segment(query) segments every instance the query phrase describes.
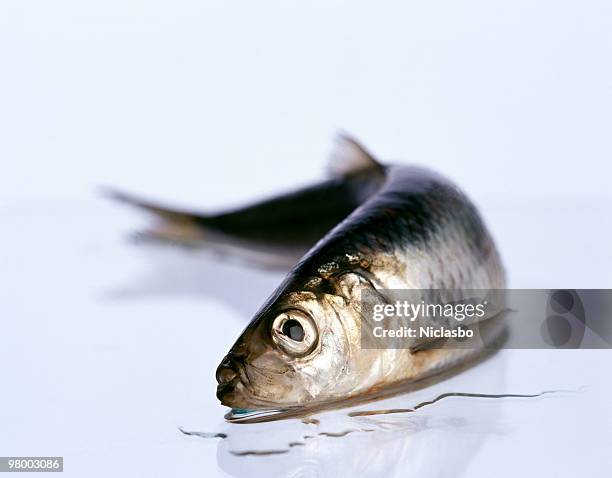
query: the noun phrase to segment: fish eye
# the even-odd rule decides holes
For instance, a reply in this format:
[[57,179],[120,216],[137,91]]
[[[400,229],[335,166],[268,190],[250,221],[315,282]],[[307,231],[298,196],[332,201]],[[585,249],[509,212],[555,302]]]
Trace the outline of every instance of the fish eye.
[[300,342],[304,339],[305,334],[302,325],[297,320],[291,319],[283,323],[282,330],[283,334],[295,341]]
[[283,312],[276,317],[272,325],[272,336],[274,343],[282,349],[285,353],[296,356],[302,356],[312,351],[318,340],[318,333],[317,328],[312,318],[307,314],[301,311],[292,309]]

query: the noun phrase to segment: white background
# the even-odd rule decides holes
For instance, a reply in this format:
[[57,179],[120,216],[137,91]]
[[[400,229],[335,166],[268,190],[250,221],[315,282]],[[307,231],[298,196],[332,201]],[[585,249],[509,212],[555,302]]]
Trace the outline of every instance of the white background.
[[[602,399],[611,387],[602,377],[610,365],[610,352],[505,352],[440,390],[524,393],[550,388],[591,387],[577,396],[501,405],[491,419],[489,405],[450,402],[400,426],[399,435],[376,433],[376,438],[318,439],[314,444],[286,455],[237,459],[215,441],[180,436],[176,426],[215,432],[222,426],[223,409],[214,399],[214,368],[254,311],[283,277],[172,251],[146,251],[127,245],[122,237],[143,222],[138,215],[97,199],[96,186],[109,185],[210,211],[318,180],[333,133],[340,128],[355,135],[383,160],[413,162],[436,169],[459,183],[480,207],[498,243],[513,287],[611,287],[612,67],[612,3],[543,1],[302,2],[4,1],[0,4],[0,213],[2,218],[0,288],[0,455],[65,455],[67,472],[75,476],[262,475],[305,473],[407,473],[482,476],[528,474],[567,476],[610,469],[608,452],[610,407]],[[459,443],[470,443],[461,466],[452,451]],[[298,433],[294,422],[282,433]],[[229,436],[250,434],[242,428]]]

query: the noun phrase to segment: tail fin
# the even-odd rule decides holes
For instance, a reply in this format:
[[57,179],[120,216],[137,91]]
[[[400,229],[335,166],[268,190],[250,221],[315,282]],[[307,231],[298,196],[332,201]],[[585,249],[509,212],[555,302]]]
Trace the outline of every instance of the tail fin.
[[190,247],[195,247],[205,238],[206,232],[205,224],[207,216],[177,209],[167,207],[143,198],[110,188],[101,188],[102,195],[119,202],[141,209],[154,215],[157,220],[151,228],[139,232],[134,236],[140,240],[146,240],[169,243]]

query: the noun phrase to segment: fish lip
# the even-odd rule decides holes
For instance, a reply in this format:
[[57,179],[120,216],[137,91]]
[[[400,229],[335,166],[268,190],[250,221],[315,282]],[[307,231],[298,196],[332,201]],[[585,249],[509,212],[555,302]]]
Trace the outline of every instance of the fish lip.
[[[248,386],[251,382],[244,366],[232,357],[225,359],[220,366],[231,370],[235,375],[231,380],[218,383],[216,393],[217,399],[225,406],[232,408],[254,408],[249,405],[260,401],[250,393]],[[237,401],[240,405],[236,405]],[[248,402],[249,406],[245,406]]]
[[[266,376],[269,371],[252,363],[247,364],[244,362],[248,357],[244,354],[238,354],[230,351],[222,361],[217,369],[217,377],[219,377],[219,370],[226,369],[231,371],[235,374],[229,381],[218,381],[216,392],[216,396],[222,405],[232,408],[241,408],[255,410],[275,410],[285,406],[261,398],[253,394],[251,387],[253,386],[252,377],[253,374]],[[279,374],[284,374],[291,371],[291,367],[286,367],[275,372]]]
[[[230,351],[224,358],[217,368],[216,372],[216,376],[218,384],[221,385],[232,383],[239,379],[248,379],[248,377],[241,361],[244,357],[241,355],[237,355]],[[222,381],[219,377],[221,371],[228,370],[234,373],[234,377],[227,381]]]
[[230,381],[217,384],[216,395],[217,399],[224,405],[224,399],[235,390],[236,390],[236,386],[238,381],[238,375]]
[[[259,408],[263,407],[268,408],[272,407],[277,409],[278,405],[255,396],[250,389],[253,385],[252,378],[252,374],[267,376],[269,371],[252,363],[248,364],[244,363],[246,356],[233,353],[230,351],[222,361],[217,369],[216,375],[218,383],[217,388],[216,395],[223,405],[233,407],[223,401],[233,394],[241,397],[245,400],[257,405]],[[220,371],[224,369],[231,371],[234,375],[230,380],[224,381],[219,381]],[[292,370],[290,367],[286,367],[281,370],[276,371],[277,374],[285,374]]]
[[[215,375],[218,383],[217,385],[216,394],[217,399],[224,405],[231,406],[227,404],[232,401],[237,393],[237,385],[241,382],[244,372],[240,366],[240,364],[230,352],[221,362],[217,368]],[[224,378],[224,372],[228,372],[231,377],[229,380]]]
[[222,383],[217,386],[216,395],[221,404],[229,408],[240,408],[252,410],[266,410],[284,408],[280,405],[254,396],[250,391],[238,377],[231,381]]
[[217,387],[217,397],[223,406],[234,409],[235,408],[239,408],[253,410],[260,410],[275,406],[273,405],[264,403],[252,396],[242,387],[240,388],[236,386],[237,384],[228,383],[226,384],[222,384]]

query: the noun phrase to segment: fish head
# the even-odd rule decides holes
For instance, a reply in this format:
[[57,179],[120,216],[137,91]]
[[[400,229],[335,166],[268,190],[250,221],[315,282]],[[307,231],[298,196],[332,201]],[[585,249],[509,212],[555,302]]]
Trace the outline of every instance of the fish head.
[[217,396],[224,405],[237,409],[255,410],[300,407],[329,401],[352,394],[358,387],[367,386],[369,379],[361,375],[371,369],[372,357],[360,350],[360,289],[371,286],[359,273],[348,272],[326,278],[316,277],[283,286],[262,309],[239,338],[217,369]]

